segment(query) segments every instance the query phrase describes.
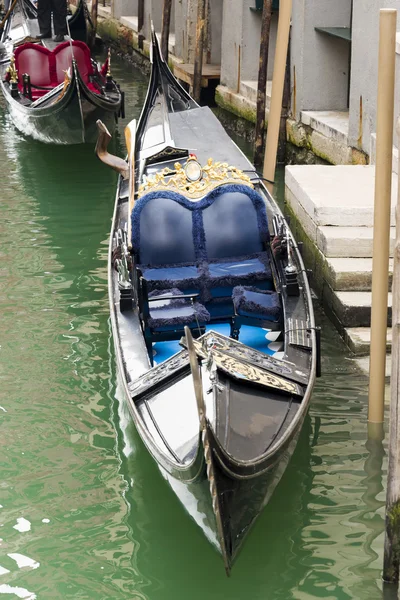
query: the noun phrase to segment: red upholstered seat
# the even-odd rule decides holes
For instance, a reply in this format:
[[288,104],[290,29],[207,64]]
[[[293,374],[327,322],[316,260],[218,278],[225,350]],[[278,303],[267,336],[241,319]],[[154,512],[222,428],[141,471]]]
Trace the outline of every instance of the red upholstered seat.
[[54,85],[51,70],[51,62],[49,59],[51,51],[44,47],[31,43],[25,43],[15,49],[14,58],[15,56],[15,66],[18,72],[20,83],[22,80],[22,75],[26,73],[30,75],[32,85],[44,87],[51,87]]
[[[49,88],[57,86],[64,81],[65,75],[65,71],[72,66],[72,52],[77,64],[78,69],[82,79],[93,92],[99,93],[99,90],[90,83],[90,76],[94,74],[94,70],[92,64],[90,51],[88,47],[84,42],[78,41],[72,41],[72,49],[69,41],[59,45],[52,51],[40,45],[28,42],[16,48],[15,53],[15,65],[18,72],[19,80],[19,86],[22,90],[22,74],[29,74],[32,86],[48,87]],[[36,90],[32,90],[34,96],[38,97],[47,92]]]
[[70,42],[65,42],[59,45],[54,49],[53,54],[55,61],[55,76],[58,83],[61,83],[64,79],[64,71],[68,69],[72,64],[72,51],[80,74],[85,83],[89,83],[89,77],[94,73],[92,64],[90,51],[87,45],[81,41],[72,41],[72,49],[71,48]]

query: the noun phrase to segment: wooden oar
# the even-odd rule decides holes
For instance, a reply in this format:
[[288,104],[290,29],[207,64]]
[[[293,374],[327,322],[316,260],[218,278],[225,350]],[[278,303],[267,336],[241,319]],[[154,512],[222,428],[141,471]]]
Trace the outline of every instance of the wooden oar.
[[12,4],[11,5],[7,11],[4,17],[0,23],[0,31],[2,31],[6,22],[8,19],[13,10],[14,10],[17,0],[13,0]]
[[131,214],[134,207],[135,199],[135,153],[136,131],[136,120],[132,120],[125,128],[125,138],[128,156],[129,192],[128,228],[128,248],[131,249]]
[[193,381],[195,394],[199,417],[201,431],[205,430],[206,426],[205,416],[206,418],[206,410],[203,393],[203,388],[200,373],[197,355],[195,349],[192,335],[189,327],[185,326],[184,330],[185,332],[186,342]]
[[216,472],[213,457],[209,430],[206,419],[206,409],[198,360],[193,338],[189,327],[185,326],[184,330],[185,332],[186,342],[193,381],[198,412],[206,467],[207,477],[209,484],[210,494],[213,510],[215,516],[219,541],[227,575],[230,576],[230,565],[226,547],[225,536],[222,518],[220,494],[218,490]]

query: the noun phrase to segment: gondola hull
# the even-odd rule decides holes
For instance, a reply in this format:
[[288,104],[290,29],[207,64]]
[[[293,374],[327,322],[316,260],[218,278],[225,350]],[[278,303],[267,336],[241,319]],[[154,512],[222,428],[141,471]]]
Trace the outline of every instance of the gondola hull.
[[63,94],[59,91],[55,97],[54,102],[46,106],[34,108],[22,104],[11,96],[8,84],[1,81],[0,86],[7,105],[10,116],[15,126],[21,133],[41,142],[65,145],[69,144],[94,143],[97,136],[96,120],[101,119],[113,130],[118,117],[120,103],[111,103],[104,100],[98,95],[91,92],[79,78],[78,74],[78,81],[74,76],[69,85],[67,91]]
[[[124,174],[119,179],[110,240],[108,273],[111,320],[117,360],[129,410],[144,444],[187,511],[222,555],[228,575],[250,529],[273,494],[294,451],[307,413],[316,374],[318,349],[311,296],[301,256],[281,212],[252,167],[208,108],[199,108],[175,82],[160,55],[158,44],[153,36],[153,69],[146,103],[132,143],[132,131],[128,134],[129,164],[108,159],[102,150],[98,156]],[[253,253],[243,251],[235,263],[237,248],[244,239],[255,240],[266,233],[272,290],[262,292],[262,280],[255,278],[248,288],[236,284]],[[192,325],[199,339],[193,340],[188,326],[180,339],[179,302],[174,304],[174,297],[185,299],[180,290],[163,290],[179,277],[182,286],[199,288],[199,296],[210,312],[208,325],[202,329],[198,320]],[[265,342],[271,332],[265,317],[269,304],[261,304],[264,298],[278,297],[281,310],[277,333],[279,351],[271,353]],[[161,298],[162,338],[150,331],[145,294],[152,276],[161,286],[152,290],[154,302]],[[236,300],[245,290],[256,296],[241,313]],[[217,268],[206,252],[216,248],[227,231]],[[142,246],[163,250],[140,263]],[[182,259],[182,253],[190,251],[192,235],[198,262]],[[221,267],[230,273],[214,282],[209,273]],[[248,343],[243,343],[235,327],[241,328],[248,322]],[[257,216],[238,203],[240,198],[253,201]],[[200,179],[192,169],[194,151],[199,165],[204,165]],[[229,185],[226,174],[212,168],[216,164],[234,172]],[[181,171],[182,148],[188,148],[185,175]],[[163,355],[171,340],[180,340],[172,353]],[[178,260],[164,257],[171,247],[176,247]],[[210,180],[215,186],[209,194],[201,190]],[[164,233],[171,217],[171,239]],[[254,180],[246,179],[245,172],[253,173]],[[246,226],[251,228],[251,235],[245,239]],[[217,213],[207,210],[218,205]],[[190,277],[178,269],[189,270]],[[172,299],[171,307],[162,305]],[[166,174],[171,178],[164,184]]]
[[69,17],[68,22],[69,26],[70,34],[73,40],[79,40],[88,43],[88,23],[87,21],[89,17],[88,9],[85,3],[85,0],[79,0],[78,4],[74,13]]
[[[263,472],[250,479],[237,479],[228,474],[226,469],[227,465],[223,466],[217,457],[216,448],[212,448],[213,458],[213,483],[210,482],[205,462],[204,468],[198,478],[194,481],[183,481],[176,478],[159,466],[162,475],[166,479],[183,506],[190,516],[201,529],[208,540],[223,557],[228,575],[240,552],[243,543],[259,515],[268,503],[281,479],[296,447],[301,430],[301,424],[285,448],[268,460],[264,465]],[[216,507],[213,498],[218,498],[218,507]]]
[[5,98],[12,121],[21,132],[41,142],[60,144],[94,143],[97,136],[96,122],[99,118],[112,130],[120,114],[123,95],[111,75],[109,59],[102,69],[95,62],[86,43],[86,6],[83,0],[79,3],[76,11],[69,21],[73,26],[71,32],[77,39],[56,43],[52,40],[38,40],[39,28],[36,18],[37,8],[30,0],[16,0],[0,34],[0,88]]

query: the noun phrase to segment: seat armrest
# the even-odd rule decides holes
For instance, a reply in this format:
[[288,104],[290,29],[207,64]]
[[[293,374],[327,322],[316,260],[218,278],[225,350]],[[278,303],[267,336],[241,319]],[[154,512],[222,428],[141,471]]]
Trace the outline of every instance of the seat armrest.
[[192,294],[171,295],[163,295],[151,297],[148,298],[148,302],[164,300],[186,299],[194,299],[198,297],[200,293],[194,293]]

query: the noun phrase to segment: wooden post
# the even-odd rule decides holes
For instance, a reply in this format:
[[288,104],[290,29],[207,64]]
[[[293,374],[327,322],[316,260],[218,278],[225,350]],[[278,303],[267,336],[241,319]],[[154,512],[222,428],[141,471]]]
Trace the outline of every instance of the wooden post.
[[164,0],[163,6],[162,25],[161,49],[163,58],[164,58],[165,62],[168,62],[168,46],[169,40],[170,22],[171,16],[172,0]]
[[380,36],[379,47],[376,143],[375,205],[374,212],[374,231],[372,277],[371,335],[369,381],[369,395],[368,420],[377,423],[384,421],[384,403],[386,352],[388,294],[388,278],[390,227],[392,163],[394,105],[396,22],[397,13],[396,9],[380,9]]
[[[400,208],[400,185],[399,187],[396,214],[396,237],[394,255],[392,293],[393,299],[392,314],[391,393],[390,416],[389,457],[387,489],[384,558],[383,580],[397,584],[399,579],[400,545],[400,345]],[[397,124],[397,134],[400,141],[400,118]]]
[[90,46],[93,46],[95,43],[96,34],[97,30],[98,12],[98,0],[92,0],[91,10],[92,30],[90,34]]
[[255,137],[254,164],[259,167],[262,163],[262,159],[264,147],[265,120],[266,100],[267,69],[268,63],[269,46],[272,6],[272,0],[264,0],[263,5],[261,31],[259,66],[257,97],[257,111]]
[[146,0],[138,0],[138,45],[140,50],[143,50],[143,43],[144,37],[143,33],[144,21],[144,1]]
[[280,5],[276,46],[272,87],[272,92],[268,123],[266,146],[264,161],[263,176],[270,181],[274,181],[275,174],[277,150],[281,118],[283,93],[285,76],[289,37],[292,6],[292,0],[280,0]]
[[193,97],[196,102],[200,102],[203,55],[204,40],[205,18],[206,0],[198,0],[198,6],[196,30],[196,42],[194,66],[193,89]]
[[290,79],[291,57],[291,52],[290,48],[291,42],[289,35],[287,58],[282,103],[282,108],[277,153],[277,162],[284,163],[286,156],[286,146],[287,140],[286,129],[287,119],[290,113],[291,106],[291,84]]

